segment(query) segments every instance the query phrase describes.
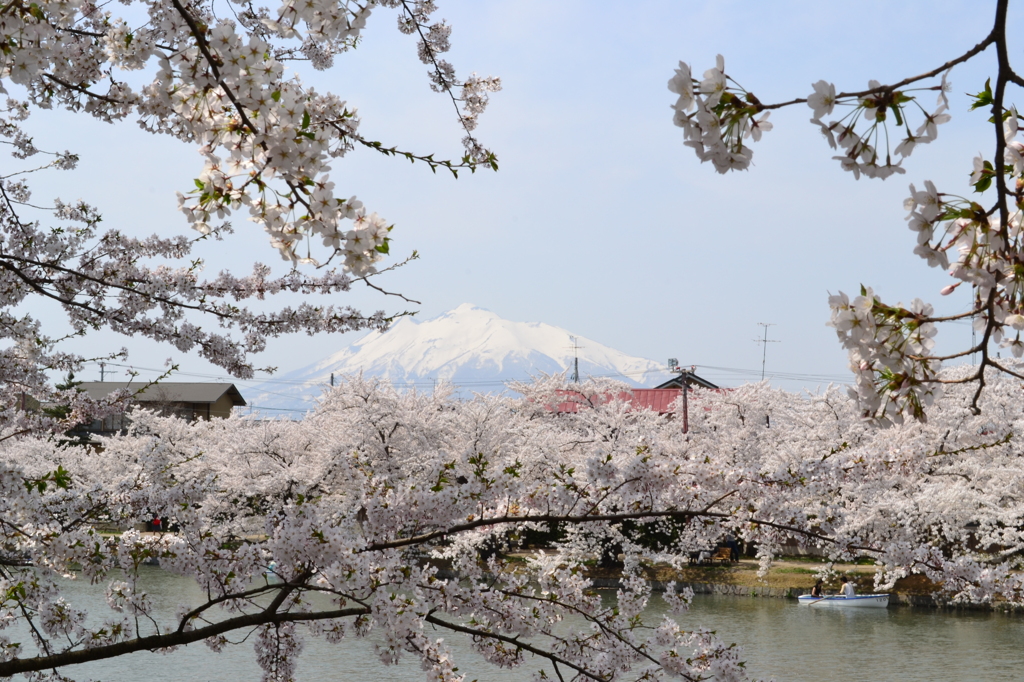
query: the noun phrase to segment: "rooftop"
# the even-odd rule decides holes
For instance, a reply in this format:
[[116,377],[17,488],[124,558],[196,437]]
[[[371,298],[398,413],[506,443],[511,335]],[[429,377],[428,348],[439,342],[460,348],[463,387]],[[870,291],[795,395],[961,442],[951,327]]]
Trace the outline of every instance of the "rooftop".
[[227,393],[234,406],[245,406],[246,402],[233,383],[163,382],[146,386],[144,390],[139,390],[146,385],[136,382],[84,382],[79,385],[80,389],[86,391],[93,399],[102,399],[112,392],[126,388],[133,391],[139,391],[133,396],[133,400],[140,402],[193,403],[214,403]]

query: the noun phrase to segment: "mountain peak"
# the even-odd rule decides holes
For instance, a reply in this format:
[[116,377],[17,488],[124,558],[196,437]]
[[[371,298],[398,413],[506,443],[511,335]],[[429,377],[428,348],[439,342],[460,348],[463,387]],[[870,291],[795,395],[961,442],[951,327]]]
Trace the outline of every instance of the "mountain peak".
[[425,322],[432,322],[436,320],[446,319],[465,320],[471,319],[500,321],[502,319],[493,312],[489,310],[470,303],[463,303],[457,307]]
[[441,316],[460,316],[475,313],[484,313],[492,316],[497,317],[493,312],[487,309],[483,308],[471,303],[464,303],[451,310],[446,312]]
[[[402,320],[383,333],[372,332],[343,349],[320,361],[289,373],[265,386],[255,386],[255,405],[281,409],[303,404],[309,409],[332,375],[359,374],[384,377],[399,385],[429,389],[439,380],[448,381],[468,391],[502,391],[507,381],[528,379],[541,373],[554,374],[570,370],[575,359],[567,330],[543,323],[525,323],[506,320],[489,310],[464,302],[454,309],[426,321]],[[647,359],[631,357],[595,341],[578,337],[580,374],[587,376],[612,376],[637,387],[664,380],[667,376],[661,364]],[[283,389],[290,395],[282,396],[282,381],[296,388]]]

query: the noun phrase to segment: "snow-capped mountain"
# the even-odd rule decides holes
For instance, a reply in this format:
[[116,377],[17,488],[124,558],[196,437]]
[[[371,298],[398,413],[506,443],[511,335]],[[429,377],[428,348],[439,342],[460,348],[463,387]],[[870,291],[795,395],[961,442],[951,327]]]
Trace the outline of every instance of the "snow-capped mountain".
[[[500,392],[508,380],[523,380],[540,373],[572,372],[575,354],[569,331],[548,324],[507,321],[487,310],[468,304],[464,304],[435,318],[419,322],[412,318],[402,318],[385,333],[371,332],[345,348],[319,361],[247,390],[256,409],[267,408],[305,411],[313,407],[315,400],[329,384],[332,372],[338,380],[343,375],[360,373],[387,378],[397,385],[408,385],[427,391],[438,381],[449,381],[465,392]],[[650,386],[670,378],[662,363],[630,356],[594,341],[576,336],[580,376],[610,376],[634,386]]]

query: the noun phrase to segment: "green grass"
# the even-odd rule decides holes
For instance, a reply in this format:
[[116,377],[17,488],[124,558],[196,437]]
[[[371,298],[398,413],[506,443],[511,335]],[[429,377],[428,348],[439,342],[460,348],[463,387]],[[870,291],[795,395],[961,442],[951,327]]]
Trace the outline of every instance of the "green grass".
[[[820,564],[827,563],[827,560],[821,557],[803,556],[782,556],[776,558],[779,560],[796,563]],[[844,561],[839,563],[872,566],[876,563],[874,558],[864,556],[852,561]]]

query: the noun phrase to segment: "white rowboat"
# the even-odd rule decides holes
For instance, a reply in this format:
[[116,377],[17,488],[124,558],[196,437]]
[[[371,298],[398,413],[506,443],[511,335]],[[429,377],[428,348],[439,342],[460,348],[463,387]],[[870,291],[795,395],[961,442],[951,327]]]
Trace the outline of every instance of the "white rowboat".
[[864,607],[887,608],[890,594],[866,594],[849,597],[838,595],[831,595],[823,597],[814,597],[810,595],[803,595],[798,598],[799,604],[817,607]]

